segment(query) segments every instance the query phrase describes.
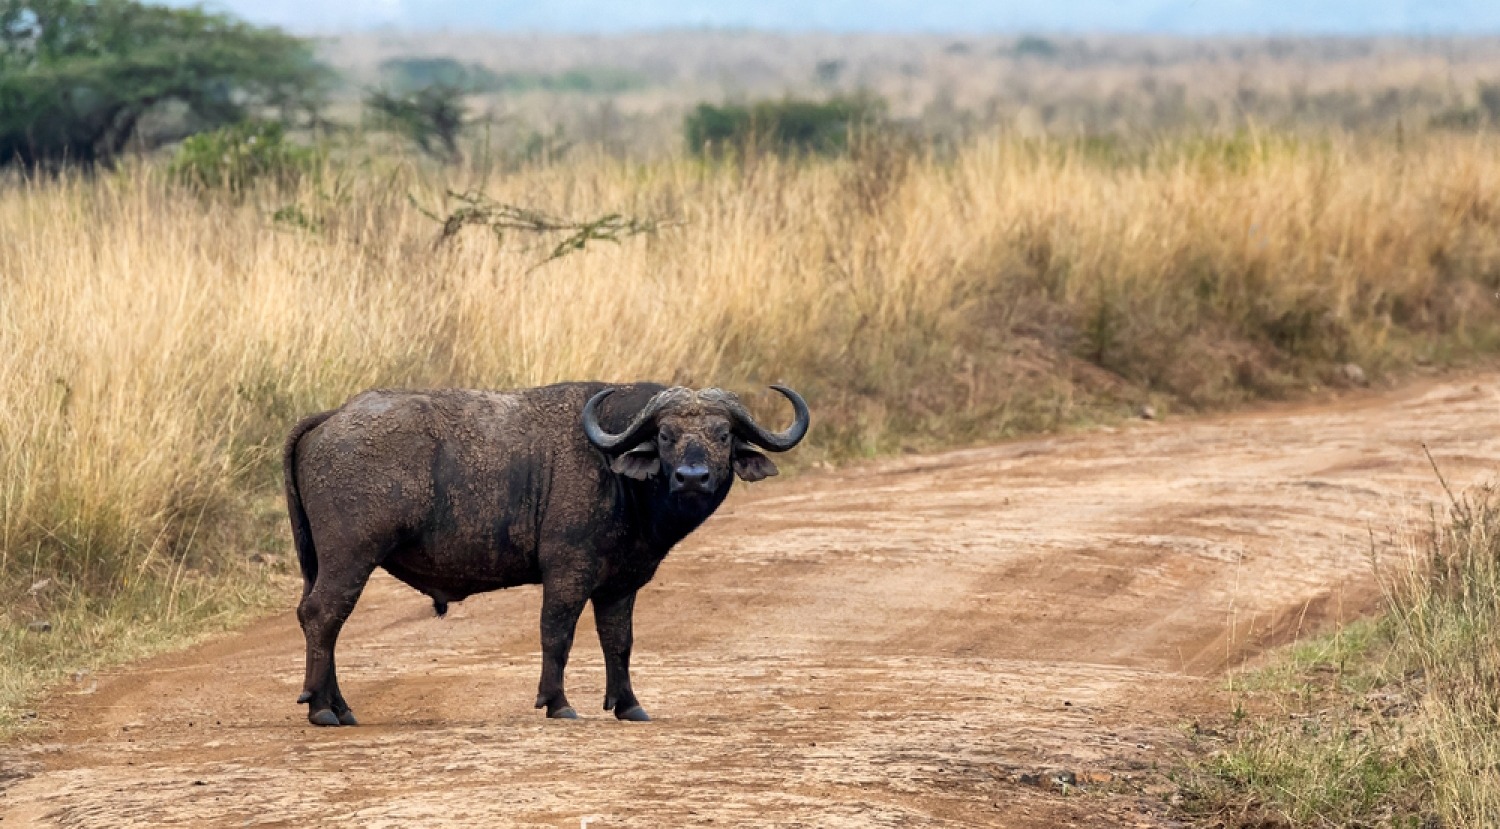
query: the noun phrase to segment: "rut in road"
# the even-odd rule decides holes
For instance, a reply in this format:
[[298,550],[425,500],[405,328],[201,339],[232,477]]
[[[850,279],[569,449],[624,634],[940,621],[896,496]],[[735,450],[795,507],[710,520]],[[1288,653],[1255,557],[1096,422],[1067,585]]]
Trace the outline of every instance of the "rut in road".
[[[1154,765],[1170,763],[1194,714],[1218,705],[1219,674],[1268,646],[1369,607],[1375,592],[1369,553],[1395,544],[1442,493],[1420,446],[1426,441],[1455,487],[1486,481],[1500,460],[1500,376],[1486,375],[1331,404],[1169,424],[1146,424],[877,463],[758,486],[729,505],[669,557],[637,605],[636,689],[656,722],[623,724],[601,711],[604,672],[586,613],[569,670],[569,692],[585,721],[545,721],[531,707],[539,665],[537,587],[473,597],[440,620],[422,595],[377,577],[340,639],[341,682],[364,726],[314,730],[297,704],[303,649],[290,583],[286,612],[204,646],[105,675],[92,695],[61,695],[42,711],[55,725],[47,740],[0,754],[14,778],[0,794],[3,826],[580,826],[735,826],[1151,826],[1167,824],[1158,797],[1137,790]],[[1099,795],[1068,798],[1020,781],[1021,774],[1054,767],[1113,778]]]

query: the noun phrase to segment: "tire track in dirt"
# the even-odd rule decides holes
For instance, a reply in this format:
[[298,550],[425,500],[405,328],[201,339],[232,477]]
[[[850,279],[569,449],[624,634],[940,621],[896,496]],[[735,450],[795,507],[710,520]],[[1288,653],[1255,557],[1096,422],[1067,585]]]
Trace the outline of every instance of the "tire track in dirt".
[[[569,670],[569,689],[587,720],[551,723],[530,708],[539,667],[537,587],[475,597],[436,620],[423,596],[377,577],[340,639],[341,683],[364,724],[356,729],[313,730],[293,703],[301,680],[302,638],[290,611],[198,648],[107,674],[91,696],[61,696],[44,709],[49,738],[0,751],[0,764],[29,774],[0,791],[3,826],[488,826],[591,827],[767,825],[771,826],[1170,826],[1153,785],[1184,744],[1183,725],[1219,705],[1217,676],[1267,647],[1370,607],[1376,593],[1369,553],[1387,551],[1442,493],[1420,449],[1425,440],[1456,487],[1488,480],[1500,462],[1500,376],[1486,375],[1327,404],[1168,424],[1145,424],[865,465],[753,488],[671,555],[637,607],[636,687],[655,723],[619,724],[601,711],[603,668],[586,613]],[[1058,767],[1110,778],[1071,798],[1021,781],[1021,775]]]

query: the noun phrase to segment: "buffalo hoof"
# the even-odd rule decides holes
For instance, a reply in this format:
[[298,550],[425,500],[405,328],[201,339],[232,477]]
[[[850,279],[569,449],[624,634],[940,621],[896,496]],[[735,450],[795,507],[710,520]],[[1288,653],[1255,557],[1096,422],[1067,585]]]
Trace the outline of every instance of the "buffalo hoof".
[[311,724],[319,726],[337,726],[341,725],[340,718],[332,711],[328,709],[321,709],[310,713],[308,719]]
[[312,698],[312,691],[303,691],[296,700],[297,704],[304,704],[310,702]]
[[627,710],[615,712],[617,719],[622,721],[639,722],[649,722],[650,718],[646,711],[639,705],[635,705]]
[[352,711],[347,710],[338,714],[337,717],[339,724],[343,726],[357,726],[359,723]]
[[547,717],[553,719],[560,719],[575,720],[580,718],[575,709],[570,706],[566,706],[555,711],[549,711]]

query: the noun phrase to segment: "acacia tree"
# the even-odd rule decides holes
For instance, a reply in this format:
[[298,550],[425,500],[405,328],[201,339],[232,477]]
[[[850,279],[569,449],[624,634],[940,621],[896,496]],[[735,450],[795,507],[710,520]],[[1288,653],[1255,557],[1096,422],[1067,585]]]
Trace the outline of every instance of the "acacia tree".
[[467,124],[463,99],[464,91],[458,86],[439,83],[404,94],[375,90],[367,94],[364,103],[376,122],[416,142],[425,153],[451,163],[457,163],[462,159],[457,140]]
[[66,163],[92,164],[111,161],[135,135],[143,116],[156,107],[176,101],[198,127],[207,129],[242,120],[253,112],[274,108],[284,116],[311,105],[326,76],[307,42],[274,29],[259,27],[197,8],[175,9],[128,0],[0,0],[0,164],[52,167]]

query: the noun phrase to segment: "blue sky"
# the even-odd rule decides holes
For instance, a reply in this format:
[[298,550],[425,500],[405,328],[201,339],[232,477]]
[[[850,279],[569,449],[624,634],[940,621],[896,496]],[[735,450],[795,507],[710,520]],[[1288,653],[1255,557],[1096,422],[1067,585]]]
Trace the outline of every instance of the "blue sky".
[[1084,32],[1154,32],[1176,34],[1288,33],[1356,34],[1379,33],[1426,34],[1500,33],[1500,0],[1052,0],[1048,2],[1009,0],[765,0],[758,2],[713,2],[709,0],[533,0],[352,0],[211,0],[207,6],[302,32],[324,32],[389,26],[404,29],[488,29],[504,31],[607,32],[693,27],[744,28],[791,31]]

